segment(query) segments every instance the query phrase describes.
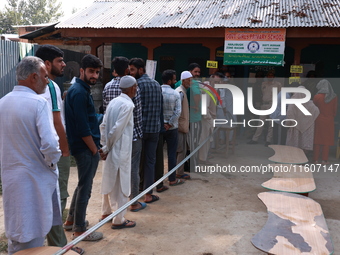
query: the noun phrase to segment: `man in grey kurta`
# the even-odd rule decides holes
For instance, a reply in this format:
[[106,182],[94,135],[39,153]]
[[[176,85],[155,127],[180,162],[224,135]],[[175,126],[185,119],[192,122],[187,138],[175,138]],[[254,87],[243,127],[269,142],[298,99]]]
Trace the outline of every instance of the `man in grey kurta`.
[[38,95],[44,92],[48,83],[46,67],[40,58],[32,57],[26,57],[18,64],[17,71],[18,85],[8,94],[0,100],[0,152],[1,174],[3,189],[3,203],[5,218],[5,228],[8,241],[8,248],[9,254],[28,248],[43,246],[45,236],[53,225],[61,224],[60,209],[56,190],[58,177],[56,165],[61,155],[58,142],[58,137],[53,125],[51,112],[47,100]]

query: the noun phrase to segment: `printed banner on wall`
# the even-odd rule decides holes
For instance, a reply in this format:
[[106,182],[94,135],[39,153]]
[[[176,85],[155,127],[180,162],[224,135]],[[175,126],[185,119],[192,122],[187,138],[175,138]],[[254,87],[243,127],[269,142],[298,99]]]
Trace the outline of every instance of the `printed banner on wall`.
[[265,65],[284,66],[285,34],[286,36],[286,29],[231,29],[227,28],[225,31],[225,37],[224,58],[223,65]]

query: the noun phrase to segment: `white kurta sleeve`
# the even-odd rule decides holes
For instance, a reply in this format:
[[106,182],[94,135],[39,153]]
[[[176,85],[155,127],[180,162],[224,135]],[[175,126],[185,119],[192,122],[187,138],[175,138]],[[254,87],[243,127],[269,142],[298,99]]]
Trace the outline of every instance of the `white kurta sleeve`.
[[[102,150],[105,152],[109,152],[117,141],[121,138],[124,129],[125,129],[129,122],[133,114],[133,107],[131,107],[127,105],[121,105],[120,109],[119,110],[118,115],[115,122],[112,126],[113,127],[107,126],[106,137],[106,147]],[[110,122],[109,117],[110,119],[110,115],[107,116],[107,121],[106,126]],[[107,114],[115,114],[111,111],[112,107]]]
[[105,112],[103,119],[103,120],[99,127],[100,127],[100,132],[101,136],[100,143],[102,145],[102,149],[105,153],[106,151],[106,134],[105,129],[106,131],[107,114]]
[[54,126],[52,122],[52,116],[47,104],[49,102],[45,101],[47,102],[43,102],[42,107],[38,110],[37,115],[37,122],[36,120],[38,132],[41,140],[40,150],[44,158],[46,163],[51,169],[55,170],[61,155],[61,152],[59,148],[59,138],[55,130]]

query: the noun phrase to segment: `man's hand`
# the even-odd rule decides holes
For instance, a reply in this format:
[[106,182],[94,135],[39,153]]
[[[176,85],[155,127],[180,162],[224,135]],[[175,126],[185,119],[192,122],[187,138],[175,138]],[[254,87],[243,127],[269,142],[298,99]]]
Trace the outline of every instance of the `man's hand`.
[[167,131],[173,126],[167,123],[166,124],[165,122],[164,127],[166,130]]
[[93,136],[88,135],[90,136],[82,137],[82,139],[85,143],[89,149],[92,153],[94,155],[96,155],[98,153],[98,149],[92,137]]
[[67,151],[62,150],[62,157],[66,157],[70,156],[70,152],[67,147]]
[[100,157],[102,160],[106,160],[107,156],[107,153],[104,153],[102,149],[99,150]]
[[95,155],[100,151],[97,149],[95,150],[91,150],[92,154]]

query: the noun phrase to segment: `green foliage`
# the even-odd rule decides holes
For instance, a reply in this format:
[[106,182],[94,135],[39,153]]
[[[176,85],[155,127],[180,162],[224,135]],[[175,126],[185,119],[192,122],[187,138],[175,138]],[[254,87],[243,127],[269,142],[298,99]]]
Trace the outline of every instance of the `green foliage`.
[[41,24],[58,21],[59,18],[62,17],[63,13],[61,10],[61,3],[57,3],[58,0],[7,0],[7,4],[4,11],[0,12],[0,33],[15,33],[16,31],[13,27],[13,25],[32,25]]
[[0,236],[0,251],[1,253],[6,252],[7,254],[8,248],[8,241],[4,233]]
[[64,209],[62,217],[62,222],[65,222],[69,212],[69,209]]
[[70,156],[70,161],[71,167],[76,167],[77,166],[76,163],[75,158],[72,156]]
[[3,12],[0,12],[0,34],[9,34],[14,33],[15,30],[14,29],[11,25],[12,23],[5,15]]
[[11,26],[19,24],[22,22],[22,12],[21,8],[22,6],[19,2],[19,6],[15,0],[8,0],[8,5],[6,6],[4,11],[0,12],[0,33],[14,33],[17,31]]
[[79,10],[75,7],[73,7],[71,13],[73,14],[77,12]]
[[41,24],[56,21],[62,16],[62,12],[58,12],[61,8],[61,3],[57,4],[57,0],[27,0],[26,4],[27,8],[24,8],[23,13],[24,24],[27,25]]

